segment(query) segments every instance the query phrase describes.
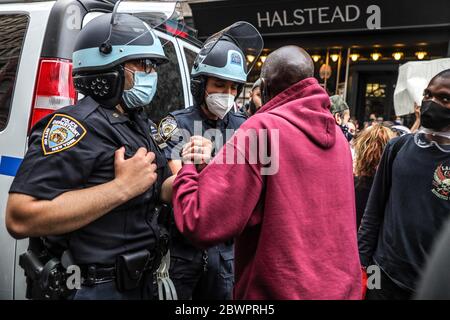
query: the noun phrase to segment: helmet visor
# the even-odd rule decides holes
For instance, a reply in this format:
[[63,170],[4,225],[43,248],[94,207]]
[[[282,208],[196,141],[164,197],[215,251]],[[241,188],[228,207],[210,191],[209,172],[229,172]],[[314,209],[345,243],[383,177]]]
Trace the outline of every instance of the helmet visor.
[[[179,11],[179,3],[176,1],[151,1],[151,2],[144,0],[123,0],[116,3],[112,20],[115,16],[119,16],[121,13],[130,14],[144,21],[153,29],[157,28],[164,24],[168,20],[175,17],[180,14]],[[113,24],[116,21],[112,21]]]
[[261,54],[264,47],[264,43],[261,35],[253,25],[247,22],[241,21],[235,23],[232,25],[213,35],[207,39],[201,54],[204,58],[207,56],[218,42],[219,40],[224,39],[234,42],[242,51],[246,57],[246,62],[247,66],[246,71],[247,75],[248,75],[258,60],[258,59]]
[[[146,28],[142,28],[142,25],[133,27],[136,33],[135,37],[129,40],[125,45],[142,45],[146,38],[152,38],[151,33],[158,29],[164,32],[170,32],[172,36],[176,37],[185,32],[185,25],[183,19],[180,2],[174,1],[155,1],[123,0],[116,3],[111,19],[111,31],[110,38],[120,37],[123,32],[121,25],[125,25],[126,16],[130,14],[145,22]],[[169,41],[160,37],[159,40],[163,48]]]

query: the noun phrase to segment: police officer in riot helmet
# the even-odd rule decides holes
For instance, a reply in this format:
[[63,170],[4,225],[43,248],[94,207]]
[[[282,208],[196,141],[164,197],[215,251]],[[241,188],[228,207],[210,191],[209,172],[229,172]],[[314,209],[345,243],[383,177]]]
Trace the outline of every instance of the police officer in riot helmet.
[[[16,238],[30,237],[30,251],[20,259],[28,278],[28,297],[40,299],[51,298],[99,299],[147,299],[153,296],[153,275],[164,253],[166,235],[158,211],[160,200],[165,197],[163,183],[171,174],[164,155],[150,134],[152,123],[141,114],[142,107],[151,103],[157,87],[157,66],[167,60],[160,42],[151,28],[141,20],[133,16],[114,12],[94,18],[79,32],[73,55],[73,70],[75,89],[86,96],[72,106],[65,107],[42,119],[31,131],[28,151],[10,189],[6,219],[8,230]],[[81,288],[45,287],[42,282],[50,276],[32,275],[33,263],[42,265],[44,271],[50,269],[51,284],[62,283],[54,280],[57,274],[64,281],[65,268],[72,265],[78,267],[81,275]]]
[[[194,100],[194,105],[189,108],[172,112],[159,123],[158,131],[167,146],[163,149],[172,171],[175,175],[182,167],[180,152],[183,146],[193,136],[202,136],[211,140],[213,144],[213,155],[221,149],[224,144],[246,119],[245,115],[233,111],[234,104],[246,81],[249,70],[245,58],[245,48],[237,41],[225,33],[219,37],[215,35],[206,40],[194,63],[191,73],[191,90]],[[173,228],[170,250],[170,256],[171,260],[170,273],[180,299],[231,299],[234,280],[233,263],[234,259],[233,240],[229,241],[207,249],[198,249]],[[237,23],[238,27],[248,27],[243,24]]]

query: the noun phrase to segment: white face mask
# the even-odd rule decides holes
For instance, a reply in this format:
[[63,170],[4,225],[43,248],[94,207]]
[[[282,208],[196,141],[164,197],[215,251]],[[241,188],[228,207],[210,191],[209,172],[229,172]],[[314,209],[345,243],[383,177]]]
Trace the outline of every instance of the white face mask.
[[233,107],[234,103],[235,96],[230,94],[223,94],[219,93],[209,94],[207,92],[206,103],[208,107],[208,110],[221,119],[223,119],[225,116],[231,109]]

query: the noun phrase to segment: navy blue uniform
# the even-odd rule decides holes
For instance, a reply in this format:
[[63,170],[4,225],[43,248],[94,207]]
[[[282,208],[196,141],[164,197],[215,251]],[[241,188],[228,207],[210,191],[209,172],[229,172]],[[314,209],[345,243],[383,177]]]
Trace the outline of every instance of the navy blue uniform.
[[[28,151],[10,189],[10,193],[22,193],[44,200],[51,200],[68,191],[84,189],[105,183],[114,179],[114,152],[125,145],[125,157],[130,159],[141,146],[155,153],[158,174],[161,178],[147,191],[80,229],[60,237],[46,237],[49,243],[63,240],[73,256],[75,264],[83,267],[93,265],[105,267],[114,267],[118,255],[146,249],[151,250],[155,248],[157,235],[150,223],[155,206],[159,199],[162,181],[171,175],[164,155],[151,136],[151,123],[143,117],[134,113],[127,116],[101,106],[90,97],[86,97],[74,106],[65,107],[48,116],[35,125],[30,136]],[[100,296],[90,295],[89,298],[138,298],[139,294],[133,293],[129,296],[108,290]],[[83,287],[80,291],[87,290],[92,292],[102,290]],[[150,276],[149,283],[149,293],[152,280]],[[109,286],[114,287],[110,282]]]
[[[232,239],[228,242],[213,247],[206,250],[197,249],[174,228],[170,250],[171,256],[170,276],[175,285],[179,299],[231,299],[234,280],[234,253]],[[179,153],[185,143],[189,142],[190,136],[200,135],[213,141],[213,155],[217,152],[246,119],[243,114],[230,112],[222,119],[216,121],[208,119],[200,107],[193,106],[186,109],[175,111],[161,121],[158,130],[166,145],[163,149],[168,160],[180,159]]]

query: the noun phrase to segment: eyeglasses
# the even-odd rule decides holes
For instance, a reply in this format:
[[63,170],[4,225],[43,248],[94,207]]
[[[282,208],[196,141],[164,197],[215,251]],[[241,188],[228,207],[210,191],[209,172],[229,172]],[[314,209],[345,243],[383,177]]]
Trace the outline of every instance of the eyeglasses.
[[151,73],[153,69],[156,69],[156,64],[154,62],[149,59],[141,59],[140,62],[140,64],[142,68],[145,73]]
[[[136,65],[140,64],[139,65],[141,69],[140,71],[150,74],[152,71],[156,69],[156,64],[150,59],[139,59],[132,62]],[[134,71],[139,71],[137,70],[132,70],[126,67],[124,67],[126,70],[132,73],[134,73]]]

